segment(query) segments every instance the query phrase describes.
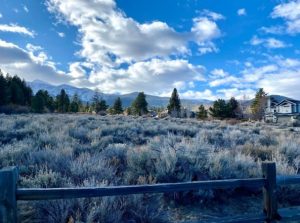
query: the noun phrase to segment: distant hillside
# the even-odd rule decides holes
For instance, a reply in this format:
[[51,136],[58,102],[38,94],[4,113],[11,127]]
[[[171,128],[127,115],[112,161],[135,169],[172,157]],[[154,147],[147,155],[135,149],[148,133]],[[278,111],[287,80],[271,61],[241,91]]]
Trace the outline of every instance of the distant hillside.
[[[96,92],[92,90],[87,88],[79,88],[69,85],[60,85],[56,86],[39,80],[34,80],[36,81],[28,82],[28,84],[32,89],[35,94],[39,90],[47,90],[51,96],[55,96],[59,94],[62,88],[66,91],[69,96],[73,96],[76,92],[79,95],[82,101],[87,102],[91,101],[95,93]],[[113,94],[108,94],[100,93],[101,97],[106,100],[109,105],[112,105],[117,97],[121,98],[122,102],[125,107],[129,106],[136,97],[139,92],[133,92],[133,93],[121,95]],[[169,101],[169,97],[162,97],[150,95],[146,95],[150,107],[166,107]],[[210,105],[212,104],[212,101],[204,99],[195,100],[183,99],[181,101],[183,106],[190,108],[193,108],[199,104]]]

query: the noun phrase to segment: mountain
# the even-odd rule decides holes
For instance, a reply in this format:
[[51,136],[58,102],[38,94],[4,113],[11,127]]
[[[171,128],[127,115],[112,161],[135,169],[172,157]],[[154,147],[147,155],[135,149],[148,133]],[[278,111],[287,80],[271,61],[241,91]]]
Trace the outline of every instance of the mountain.
[[[62,85],[55,86],[40,80],[35,80],[31,82],[27,82],[32,89],[34,94],[39,90],[47,90],[51,96],[57,96],[63,88],[70,97],[71,97],[76,93],[79,95],[82,101],[87,102],[91,101],[95,93],[96,92],[92,90],[87,88],[79,88],[69,85],[64,84]],[[120,97],[124,106],[126,107],[130,106],[132,102],[138,94],[138,92],[134,92],[132,93],[120,95],[116,94],[111,94],[99,93],[102,98],[106,100],[107,104],[112,105],[117,97]],[[147,101],[150,107],[166,107],[169,101],[169,97],[162,97],[150,95],[146,95]],[[182,99],[181,101],[182,105],[189,108],[193,108],[201,104],[208,105],[212,104],[212,101],[204,99],[198,100]]]

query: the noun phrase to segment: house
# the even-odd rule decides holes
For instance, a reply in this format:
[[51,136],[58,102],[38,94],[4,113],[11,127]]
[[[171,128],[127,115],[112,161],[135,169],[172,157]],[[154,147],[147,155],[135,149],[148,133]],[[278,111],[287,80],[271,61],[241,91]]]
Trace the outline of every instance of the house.
[[265,121],[277,123],[278,122],[293,122],[300,118],[300,101],[282,96],[276,95],[270,95],[267,100],[267,103],[265,111]]

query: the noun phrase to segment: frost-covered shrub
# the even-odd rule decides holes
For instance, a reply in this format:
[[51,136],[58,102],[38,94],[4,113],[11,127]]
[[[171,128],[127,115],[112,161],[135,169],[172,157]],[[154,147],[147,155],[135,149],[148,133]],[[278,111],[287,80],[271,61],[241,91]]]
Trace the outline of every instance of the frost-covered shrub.
[[34,176],[24,177],[21,178],[21,185],[25,187],[32,187],[45,188],[62,187],[66,187],[68,183],[67,182],[68,179],[67,179],[60,174],[59,172],[55,172],[50,169],[46,166],[42,166]]
[[255,144],[252,144],[248,143],[240,147],[242,154],[249,155],[256,161],[260,160],[261,161],[272,160],[275,150],[275,148],[273,147],[259,146]]
[[221,152],[214,153],[210,155],[209,159],[207,164],[209,168],[209,174],[211,179],[219,179],[238,178],[242,178],[257,177],[261,175],[261,171],[260,166],[257,162],[255,162],[251,156],[247,156],[240,153],[228,151],[219,151]]
[[[249,122],[229,124],[221,120],[204,121],[171,118],[157,119],[144,117],[116,116],[78,115],[45,114],[41,115],[13,115],[9,116],[0,114],[0,167],[18,165],[20,172],[20,187],[64,187],[101,186],[162,183],[235,178],[260,177],[261,173],[260,163],[265,160],[275,161],[278,174],[299,174],[300,164],[300,139],[296,127],[293,132],[276,125]],[[120,197],[32,202],[20,202],[20,218],[22,222],[161,222],[164,216],[166,206],[182,204],[219,202],[219,192],[214,190],[200,190],[150,195],[133,195]],[[292,195],[295,189],[280,190],[282,197],[289,196],[288,201],[294,202]],[[233,190],[229,195],[239,197]],[[227,194],[221,196],[226,199]]]
[[71,162],[70,167],[71,174],[72,178],[71,179],[76,186],[76,184],[80,185],[81,184],[86,180],[90,178],[95,178],[99,181],[105,180],[112,181],[115,173],[114,173],[113,169],[112,169],[105,165],[105,163],[103,159],[99,154],[95,154],[92,156],[88,153],[83,153],[73,161]]

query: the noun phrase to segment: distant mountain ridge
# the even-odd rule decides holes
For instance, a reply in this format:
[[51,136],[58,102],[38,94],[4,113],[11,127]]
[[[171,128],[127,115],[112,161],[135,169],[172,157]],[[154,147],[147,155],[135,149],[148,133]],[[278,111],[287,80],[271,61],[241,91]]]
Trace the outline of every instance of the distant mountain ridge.
[[[91,101],[96,91],[86,88],[79,88],[69,85],[65,84],[56,86],[39,80],[35,80],[31,82],[27,82],[32,89],[35,94],[38,90],[47,90],[51,96],[55,96],[59,94],[62,88],[64,89],[68,95],[72,97],[76,93],[78,94],[82,101],[87,102]],[[127,94],[120,95],[116,94],[106,94],[99,92],[100,96],[105,100],[106,100],[107,104],[112,105],[117,97],[120,97],[124,106],[126,107],[130,106],[132,102],[138,94],[138,92],[135,92]],[[149,107],[166,107],[169,101],[169,97],[162,97],[150,95],[146,95],[146,97]],[[182,105],[189,108],[193,108],[198,105],[202,104],[207,105],[211,105],[212,101],[204,99],[195,100],[191,99],[181,99]]]

